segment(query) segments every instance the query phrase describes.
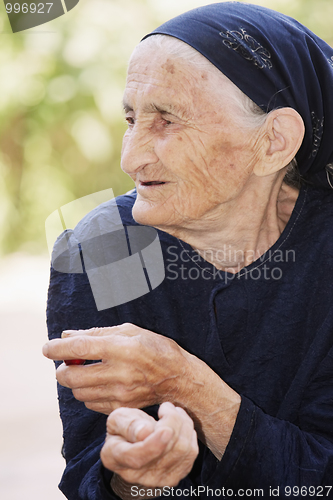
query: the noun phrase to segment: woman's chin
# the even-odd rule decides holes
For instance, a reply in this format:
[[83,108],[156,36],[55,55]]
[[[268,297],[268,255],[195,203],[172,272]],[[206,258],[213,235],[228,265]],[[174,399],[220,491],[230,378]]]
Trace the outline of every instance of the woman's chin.
[[154,206],[146,201],[136,200],[132,210],[132,215],[135,221],[140,224],[154,226],[161,222],[162,218],[160,212],[161,209],[157,206]]

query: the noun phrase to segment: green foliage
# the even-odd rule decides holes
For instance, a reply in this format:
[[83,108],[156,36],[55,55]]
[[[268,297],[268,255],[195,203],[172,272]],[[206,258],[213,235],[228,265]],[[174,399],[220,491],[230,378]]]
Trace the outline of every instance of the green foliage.
[[[0,4],[0,252],[5,253],[21,249],[34,252],[46,250],[44,223],[49,214],[64,204],[91,193],[110,188],[118,195],[132,188],[134,183],[120,170],[121,139],[126,127],[122,114],[121,101],[125,80],[127,61],[134,47],[146,33],[168,18],[194,7],[213,2],[188,0],[82,0],[79,5],[66,15],[40,27],[15,34],[11,32],[3,3]],[[331,27],[333,16],[333,4],[331,0],[268,0],[255,2],[294,16],[333,45],[333,37]]]

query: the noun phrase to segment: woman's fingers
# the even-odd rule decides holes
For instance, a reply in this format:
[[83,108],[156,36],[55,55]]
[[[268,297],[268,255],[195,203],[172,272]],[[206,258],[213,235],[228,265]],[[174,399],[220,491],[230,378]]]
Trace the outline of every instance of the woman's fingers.
[[177,468],[177,460],[179,457],[183,457],[183,466],[186,460],[191,461],[193,457],[195,458],[198,452],[197,435],[194,429],[194,425],[193,421],[185,411],[179,407],[175,407],[171,402],[166,402],[161,405],[159,409],[158,415],[160,419],[156,425],[156,428],[168,426],[174,430],[174,435],[169,444],[168,449],[172,451],[170,453],[171,465],[173,461]]
[[156,426],[156,422],[153,417],[138,409],[128,408],[119,408],[111,413],[107,421],[107,430],[108,434],[121,436],[127,441],[133,443],[144,440],[147,436],[153,432]]
[[69,337],[62,339],[53,339],[43,346],[43,354],[48,358],[55,360],[74,359],[78,358],[83,359],[95,360],[102,359],[106,352],[107,346],[103,338],[91,338],[87,336],[79,335],[77,336]]
[[193,421],[183,409],[179,407],[175,407],[172,403],[168,402],[164,402],[160,407],[158,412],[159,420],[156,425],[157,428],[162,428],[169,427],[173,429],[174,433],[173,439],[173,443],[180,439],[185,441],[190,440],[194,429]]
[[138,334],[140,328],[130,323],[125,323],[110,327],[95,327],[90,329],[80,330],[67,330],[63,331],[61,337],[66,338],[80,335],[91,336],[107,336],[115,334],[121,334],[129,336],[133,336]]
[[84,330],[66,330],[62,332],[61,338],[65,338],[83,335],[90,336],[103,336],[112,334],[118,327],[116,326],[114,327],[104,327],[100,328],[96,327],[90,329]]
[[172,435],[172,429],[162,429],[153,432],[145,439],[134,443],[126,441],[122,436],[113,435],[109,435],[105,443],[101,453],[101,458],[104,465],[115,472],[129,469],[133,469],[134,471],[145,470],[151,463],[156,461],[163,455]]
[[108,334],[96,335],[92,332],[96,329],[92,329],[91,334],[78,332],[68,335],[61,339],[54,339],[50,341],[43,346],[43,354],[48,358],[55,360],[74,359],[78,358],[81,359],[96,360],[108,358],[115,356],[121,355],[126,347],[130,345],[132,336],[125,335],[121,333],[118,327],[104,329],[108,330]]
[[[129,408],[121,408],[109,416],[108,423],[108,433],[106,442],[102,450],[101,457],[105,466],[118,474],[126,481],[134,483],[138,482],[144,485],[175,485],[190,471],[198,452],[197,439],[192,420],[182,408],[176,408],[172,403],[165,403],[160,407],[159,414],[160,420],[156,421],[147,415],[145,417],[142,411]],[[143,430],[147,430],[150,425],[149,432],[140,434]],[[138,437],[143,440],[134,442]]]
[[75,398],[85,403],[87,408],[109,414],[116,408],[123,407],[141,408],[162,403],[165,399],[165,394],[171,400],[180,389],[188,361],[177,344],[166,337],[130,324],[124,324],[116,327],[98,328],[93,328],[89,330],[65,331],[62,339],[55,339],[47,343],[43,349],[44,356],[54,360],[72,360],[79,359],[97,361],[101,362],[91,364],[66,366],[65,362],[57,368],[57,380],[62,386],[72,389]]

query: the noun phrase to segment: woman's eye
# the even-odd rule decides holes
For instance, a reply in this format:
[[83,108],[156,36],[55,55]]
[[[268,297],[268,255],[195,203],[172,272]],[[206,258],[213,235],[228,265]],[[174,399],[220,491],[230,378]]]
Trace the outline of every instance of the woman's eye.
[[130,125],[134,125],[134,121],[133,117],[128,117],[130,116],[126,117],[125,118],[125,119],[129,126]]

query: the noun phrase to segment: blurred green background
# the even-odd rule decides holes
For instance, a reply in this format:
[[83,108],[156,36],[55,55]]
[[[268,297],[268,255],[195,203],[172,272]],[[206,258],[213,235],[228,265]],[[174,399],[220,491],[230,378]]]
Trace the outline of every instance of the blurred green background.
[[[45,220],[57,208],[78,198],[111,187],[117,196],[133,187],[132,182],[119,168],[122,136],[126,127],[122,114],[121,102],[125,79],[127,62],[134,47],[146,33],[167,19],[196,6],[217,2],[200,0],[82,0],[77,6],[67,14],[47,24],[16,34],[12,34],[3,1],[0,5],[0,255],[18,251],[33,253],[46,253]],[[333,0],[254,0],[254,3],[272,8],[297,18],[333,46]]]

